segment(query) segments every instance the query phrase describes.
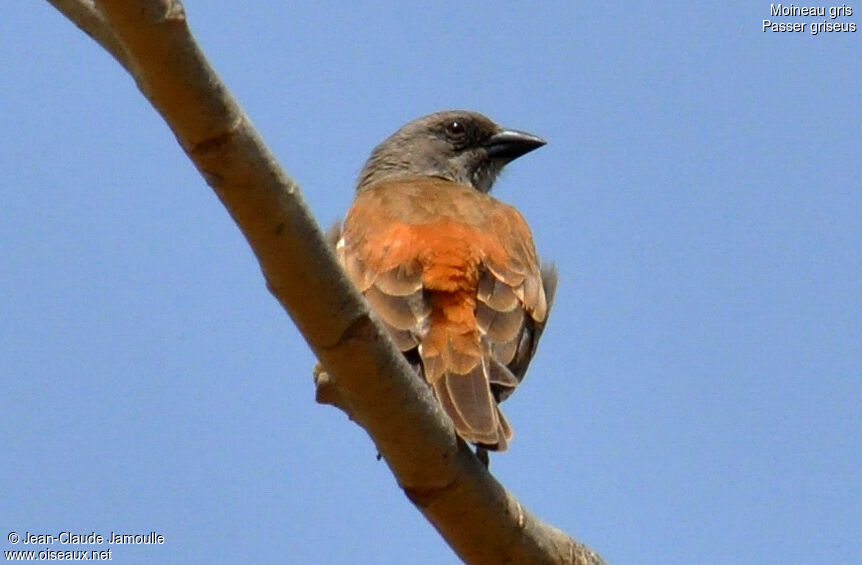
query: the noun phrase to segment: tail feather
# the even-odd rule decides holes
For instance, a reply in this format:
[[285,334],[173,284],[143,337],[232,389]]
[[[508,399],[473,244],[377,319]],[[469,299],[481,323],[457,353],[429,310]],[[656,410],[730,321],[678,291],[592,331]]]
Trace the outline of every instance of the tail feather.
[[494,450],[504,451],[512,434],[511,428],[497,405],[491,390],[487,362],[478,362],[471,370],[463,375],[447,369],[432,385],[436,396],[445,410],[452,420],[458,434],[466,441]]
[[490,393],[488,382],[480,364],[466,374],[460,374],[448,372],[443,380],[453,401],[456,410],[469,428],[464,432],[478,443],[496,444],[498,427],[496,404]]

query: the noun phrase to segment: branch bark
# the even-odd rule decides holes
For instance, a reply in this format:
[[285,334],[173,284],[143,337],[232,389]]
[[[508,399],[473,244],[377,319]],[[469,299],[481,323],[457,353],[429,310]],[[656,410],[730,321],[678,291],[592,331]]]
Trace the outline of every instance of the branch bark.
[[336,405],[367,431],[406,494],[465,562],[472,564],[603,564],[599,555],[532,515],[488,473],[465,443],[458,439],[450,422],[424,383],[418,380],[337,263],[323,235],[303,201],[298,186],[280,168],[255,129],[206,60],[190,33],[180,0],[48,0],[53,5],[102,46],[131,74],[138,86],[173,131],[179,143],[228,210],[255,253],[270,291],[288,312],[327,371],[327,378],[317,378],[317,401]]

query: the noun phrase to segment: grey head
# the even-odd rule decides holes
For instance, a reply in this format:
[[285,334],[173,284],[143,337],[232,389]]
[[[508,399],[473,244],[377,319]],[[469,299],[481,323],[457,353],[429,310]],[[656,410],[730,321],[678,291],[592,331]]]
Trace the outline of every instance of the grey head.
[[505,129],[483,115],[473,111],[452,110],[439,112],[411,121],[390,136],[374,149],[359,176],[358,191],[381,181],[408,177],[427,176],[436,177],[471,186],[477,190],[487,193],[491,188],[498,174],[507,163],[545,144],[542,138],[520,131]]

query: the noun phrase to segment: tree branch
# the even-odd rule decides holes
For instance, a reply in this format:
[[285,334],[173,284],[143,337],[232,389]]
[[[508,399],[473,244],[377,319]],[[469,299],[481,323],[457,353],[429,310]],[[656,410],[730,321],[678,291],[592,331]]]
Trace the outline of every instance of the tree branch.
[[48,0],[117,59],[134,78],[139,88],[170,126],[180,144],[242,230],[259,262],[269,289],[289,313],[310,346],[326,368],[327,378],[318,378],[318,400],[338,406],[366,430],[407,495],[466,563],[603,564],[600,556],[533,516],[486,471],[464,442],[458,439],[449,421],[427,387],[410,369],[353,285],[346,278],[301,197],[298,186],[280,168],[258,134],[201,53],[188,28],[180,0]]
[[130,73],[129,58],[124,48],[104,18],[101,12],[97,9],[93,0],[48,0],[54,7],[113,56],[126,70]]

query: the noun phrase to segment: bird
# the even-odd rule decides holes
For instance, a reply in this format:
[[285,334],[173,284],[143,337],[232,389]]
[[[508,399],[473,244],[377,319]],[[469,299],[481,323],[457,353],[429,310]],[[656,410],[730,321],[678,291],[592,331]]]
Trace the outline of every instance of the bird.
[[514,208],[488,194],[504,165],[546,144],[542,138],[520,131],[505,129],[477,111],[446,110],[412,120],[376,146],[359,174],[354,200],[343,222],[330,235],[338,260],[400,350],[430,387],[462,440],[474,444],[481,460],[488,465],[488,451],[505,451],[514,434],[499,405],[521,383],[547,321],[556,286],[556,271],[552,265],[541,266],[531,231],[524,217]]

